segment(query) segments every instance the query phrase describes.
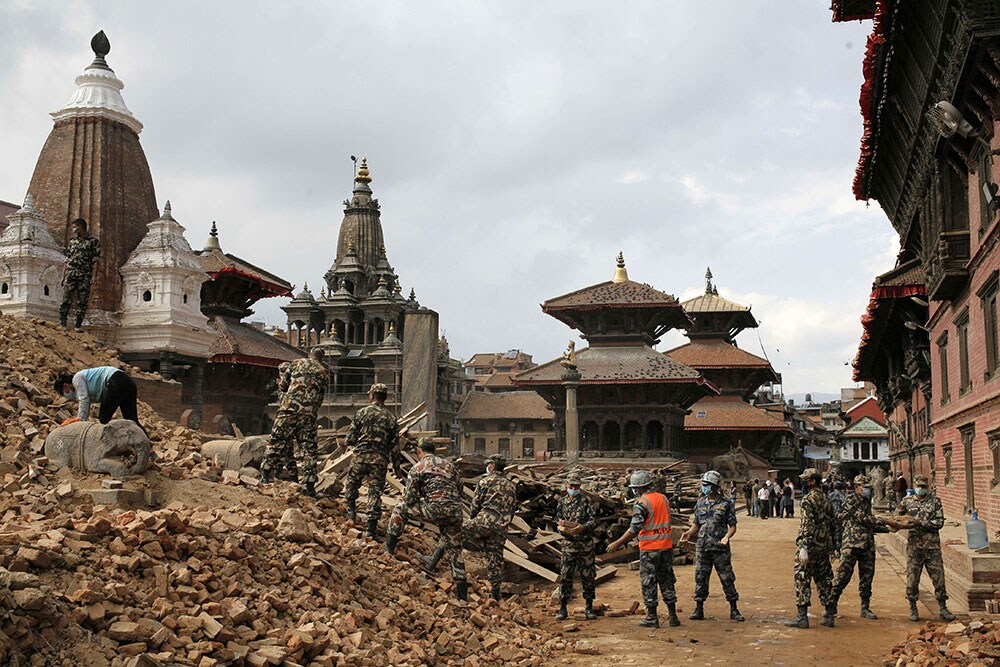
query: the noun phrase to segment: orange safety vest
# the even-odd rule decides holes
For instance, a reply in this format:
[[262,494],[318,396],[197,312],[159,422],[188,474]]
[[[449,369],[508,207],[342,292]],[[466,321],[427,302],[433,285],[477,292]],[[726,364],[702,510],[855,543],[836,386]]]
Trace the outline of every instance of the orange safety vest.
[[640,551],[672,549],[672,540],[669,505],[665,495],[655,492],[651,492],[644,495],[637,501],[647,509],[647,518],[638,536]]

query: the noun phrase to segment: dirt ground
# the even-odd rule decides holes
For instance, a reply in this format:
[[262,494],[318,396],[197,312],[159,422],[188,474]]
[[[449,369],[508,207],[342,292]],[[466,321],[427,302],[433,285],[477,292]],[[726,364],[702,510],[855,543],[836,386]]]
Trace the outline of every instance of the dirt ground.
[[[569,642],[583,640],[598,646],[600,654],[562,656],[549,664],[580,666],[617,665],[737,664],[742,665],[880,665],[892,647],[921,625],[908,620],[903,564],[879,545],[872,608],[879,620],[860,619],[856,573],[841,599],[836,628],[825,628],[818,625],[822,611],[814,586],[809,630],[787,628],[781,623],[795,615],[792,559],[799,518],[761,520],[742,515],[733,544],[733,562],[745,624],[729,621],[729,610],[716,575],[712,577],[710,597],[705,606],[706,620],[690,621],[686,616],[693,610],[694,566],[675,567],[681,628],[666,627],[666,605],[660,604],[661,629],[651,630],[636,626],[645,610],[640,606],[639,615],[585,622],[578,596],[571,621],[581,629],[564,635]],[[612,610],[626,609],[641,598],[638,573],[623,565],[614,579],[598,587],[596,602],[608,604]],[[925,580],[919,606],[922,621],[936,617],[936,604]],[[935,611],[932,617],[927,601]]]

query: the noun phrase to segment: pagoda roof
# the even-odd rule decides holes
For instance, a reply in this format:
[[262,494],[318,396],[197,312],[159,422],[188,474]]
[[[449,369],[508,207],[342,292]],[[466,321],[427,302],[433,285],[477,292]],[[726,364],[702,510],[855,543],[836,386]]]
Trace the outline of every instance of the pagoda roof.
[[686,301],[682,304],[686,312],[697,314],[719,312],[717,313],[745,312],[749,313],[750,308],[726,299],[714,293],[706,293]]
[[[718,393],[718,389],[696,370],[649,347],[642,345],[620,346],[608,346],[601,345],[586,348],[576,353],[577,369],[581,376],[580,384],[637,384],[681,383],[701,385],[707,393]],[[561,384],[565,368],[561,365],[562,357],[514,375],[513,382],[516,386],[527,386]]]
[[550,313],[551,311],[608,308],[656,307],[677,308],[685,319],[679,302],[674,296],[656,289],[648,285],[627,280],[617,282],[612,280],[586,287],[546,301],[542,304],[543,312]]
[[457,414],[459,419],[522,419],[553,420],[553,412],[549,407],[547,401],[534,391],[512,391],[508,392],[494,393],[476,392],[470,393]]
[[292,285],[285,280],[230,253],[224,253],[220,248],[208,248],[197,252],[201,262],[202,269],[213,279],[228,274],[241,276],[252,280],[260,284],[263,289],[268,292],[267,296],[292,296]]
[[834,22],[841,22],[870,19],[874,18],[876,10],[876,0],[832,0],[831,8]]
[[690,412],[685,418],[685,430],[741,431],[745,430],[768,431],[792,431],[787,423],[769,412],[749,404],[737,397],[727,396],[710,396],[701,399],[690,408]]
[[210,346],[210,363],[239,363],[253,365],[277,367],[282,362],[295,360],[306,356],[303,351],[285,342],[254,327],[221,317],[215,317],[212,322],[219,335]]
[[667,355],[674,359],[694,368],[772,368],[769,361],[744,350],[723,340],[709,340],[699,339],[667,351]]

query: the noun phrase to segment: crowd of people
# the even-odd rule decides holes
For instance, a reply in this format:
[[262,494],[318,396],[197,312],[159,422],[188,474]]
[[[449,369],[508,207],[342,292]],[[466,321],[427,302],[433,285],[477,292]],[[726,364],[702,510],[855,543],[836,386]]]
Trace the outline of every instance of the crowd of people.
[[[791,480],[787,478],[780,484],[776,480],[766,479],[762,482],[757,478],[746,481],[743,485],[743,491],[747,515],[763,519],[776,518],[794,518],[794,500],[795,488]],[[730,499],[736,500],[736,482],[730,482]]]

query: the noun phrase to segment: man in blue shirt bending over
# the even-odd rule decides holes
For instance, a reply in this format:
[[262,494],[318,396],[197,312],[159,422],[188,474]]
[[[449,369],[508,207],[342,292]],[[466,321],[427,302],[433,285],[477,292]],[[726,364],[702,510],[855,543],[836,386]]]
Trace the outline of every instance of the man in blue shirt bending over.
[[99,422],[106,425],[120,407],[123,418],[134,422],[145,431],[138,419],[137,408],[137,388],[135,382],[124,372],[110,365],[82,370],[73,375],[66,373],[58,374],[54,384],[54,389],[68,399],[80,401],[77,418],[84,421],[89,419],[91,403],[100,403]]

